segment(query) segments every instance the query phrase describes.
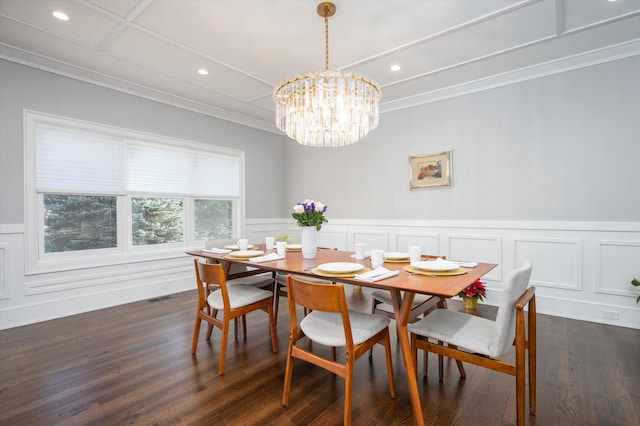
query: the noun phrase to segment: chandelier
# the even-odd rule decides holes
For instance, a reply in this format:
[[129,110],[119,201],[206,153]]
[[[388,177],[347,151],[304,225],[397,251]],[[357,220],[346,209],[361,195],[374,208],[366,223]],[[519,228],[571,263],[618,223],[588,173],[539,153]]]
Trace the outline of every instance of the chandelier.
[[276,126],[292,139],[303,145],[318,147],[338,147],[352,144],[365,136],[378,125],[379,117],[378,103],[382,93],[376,83],[357,73],[338,71],[329,71],[329,41],[328,18],[335,14],[336,8],[334,3],[324,2],[317,6],[317,13],[325,20],[325,71],[293,76],[275,89],[273,94],[276,110]]

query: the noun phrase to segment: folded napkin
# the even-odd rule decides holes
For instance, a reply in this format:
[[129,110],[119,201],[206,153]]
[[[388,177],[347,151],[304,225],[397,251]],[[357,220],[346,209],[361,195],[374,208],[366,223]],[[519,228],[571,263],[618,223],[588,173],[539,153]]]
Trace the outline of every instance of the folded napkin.
[[250,261],[256,263],[272,261],[280,260],[285,258],[285,256],[281,256],[276,253],[271,253],[269,254],[257,257],[251,258]]
[[381,266],[371,271],[361,274],[355,275],[355,278],[369,282],[373,282],[388,278],[399,274],[399,270],[390,270],[386,268]]
[[203,251],[218,254],[226,254],[231,253],[232,250],[217,248],[212,248],[208,249],[204,249]]
[[477,262],[468,262],[456,261],[452,261],[450,262],[454,263],[460,267],[471,268],[473,268],[477,266]]

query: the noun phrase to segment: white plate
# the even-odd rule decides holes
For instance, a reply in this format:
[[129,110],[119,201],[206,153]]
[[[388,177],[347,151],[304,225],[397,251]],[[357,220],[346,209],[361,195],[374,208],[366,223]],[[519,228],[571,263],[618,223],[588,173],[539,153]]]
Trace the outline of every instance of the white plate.
[[229,254],[229,256],[241,258],[247,258],[256,257],[261,255],[265,252],[261,250],[246,250],[244,251],[236,251]]
[[458,269],[459,267],[456,263],[440,259],[434,261],[426,261],[412,262],[411,266],[422,270],[429,271],[439,272],[446,271],[452,271]]
[[[232,250],[239,250],[239,249],[238,245],[234,245],[236,244],[232,245],[225,245],[224,248]],[[249,244],[251,245],[248,245],[247,249],[251,249],[257,246],[253,245]]]
[[345,273],[356,272],[364,268],[365,266],[357,263],[343,262],[334,262],[330,263],[327,263],[316,266],[320,271],[332,273]]
[[287,244],[286,247],[289,250],[300,250],[302,249],[302,245],[300,244]]
[[387,252],[383,254],[386,259],[395,260],[408,259],[409,257],[409,253],[401,252]]

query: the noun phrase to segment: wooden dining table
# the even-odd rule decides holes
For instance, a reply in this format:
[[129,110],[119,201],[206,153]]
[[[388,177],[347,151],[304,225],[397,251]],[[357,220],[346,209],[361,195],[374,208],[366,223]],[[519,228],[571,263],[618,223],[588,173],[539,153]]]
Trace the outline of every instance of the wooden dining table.
[[[398,338],[400,345],[416,425],[424,425],[423,413],[419,394],[414,360],[412,356],[407,325],[412,304],[416,293],[437,296],[446,299],[454,296],[498,265],[489,263],[477,263],[475,267],[465,268],[465,272],[458,275],[433,275],[422,271],[406,272],[408,263],[394,262],[385,262],[383,266],[390,270],[398,270],[399,274],[379,281],[371,282],[339,274],[324,274],[320,277],[337,282],[386,290],[391,294]],[[204,258],[211,262],[223,263],[227,274],[232,264],[236,263],[256,268],[263,271],[274,271],[279,273],[300,275],[318,278],[316,266],[333,262],[349,262],[360,263],[366,268],[371,268],[371,260],[356,261],[353,256],[353,252],[328,249],[319,249],[315,259],[304,259],[300,251],[288,251],[283,259],[258,263],[249,258],[237,258],[224,254],[202,250],[186,251],[187,254]],[[266,251],[263,244],[256,247],[268,254],[274,251]],[[227,279],[233,279],[233,274]]]

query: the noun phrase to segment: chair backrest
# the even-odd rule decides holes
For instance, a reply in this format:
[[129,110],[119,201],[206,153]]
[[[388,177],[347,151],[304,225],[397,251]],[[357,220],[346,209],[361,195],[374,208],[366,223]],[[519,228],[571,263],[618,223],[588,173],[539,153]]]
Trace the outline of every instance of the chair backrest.
[[294,332],[298,329],[298,324],[295,304],[297,304],[312,311],[325,312],[341,315],[346,339],[347,347],[353,346],[352,334],[345,292],[343,284],[327,284],[304,281],[290,275],[287,275],[287,282],[291,331]]
[[489,356],[494,357],[498,357],[504,354],[511,348],[515,334],[515,325],[516,315],[515,304],[518,299],[526,290],[528,286],[532,269],[532,265],[529,260],[525,260],[522,267],[514,270],[509,274],[503,293],[501,302],[499,306],[494,328],[489,348]]
[[222,248],[227,245],[233,245],[237,244],[238,238],[229,238],[225,239],[210,239],[206,240],[205,244],[205,248],[207,249],[216,248]]
[[219,286],[222,292],[225,309],[229,310],[229,300],[227,291],[226,280],[223,267],[221,264],[217,264],[203,263],[196,258],[194,261],[198,293],[199,307],[201,309],[207,306],[206,295],[205,290],[208,284],[213,284]]
[[[218,248],[224,248],[225,246],[237,244],[238,238],[229,238],[225,239],[212,239],[206,240],[205,245],[205,249]],[[250,268],[244,265],[236,263],[230,264],[229,273],[230,275],[250,271],[256,268]]]

